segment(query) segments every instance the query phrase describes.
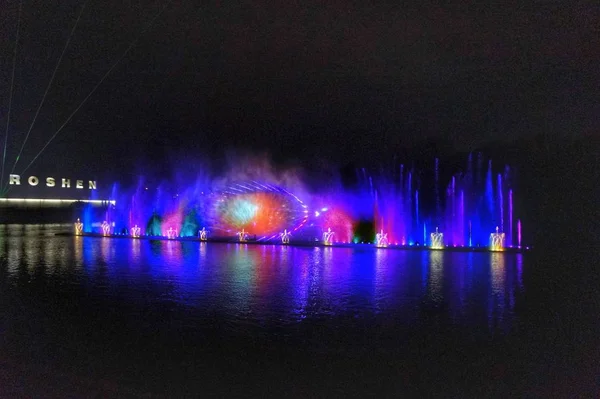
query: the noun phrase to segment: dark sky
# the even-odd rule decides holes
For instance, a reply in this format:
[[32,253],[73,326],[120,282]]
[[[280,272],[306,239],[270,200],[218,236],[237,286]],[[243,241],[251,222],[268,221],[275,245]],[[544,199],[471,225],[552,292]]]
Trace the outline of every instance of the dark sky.
[[[340,161],[374,156],[430,138],[443,138],[460,150],[496,140],[510,141],[543,133],[553,137],[588,134],[596,130],[599,112],[600,11],[597,6],[546,5],[540,8],[507,2],[494,6],[462,1],[438,4],[423,2],[308,1],[196,2],[172,2],[37,161],[32,171],[56,170],[59,175],[81,170],[90,173],[152,162],[149,166],[161,165],[170,156],[183,152],[192,156],[215,156],[230,147],[267,150],[277,156],[303,158],[313,155]],[[141,1],[93,1],[89,1],[24,151],[17,172],[27,164],[165,3]],[[23,4],[10,130],[8,159],[12,165],[81,6],[81,1],[54,2],[35,0]],[[0,134],[4,137],[18,4],[18,0],[0,2]]]

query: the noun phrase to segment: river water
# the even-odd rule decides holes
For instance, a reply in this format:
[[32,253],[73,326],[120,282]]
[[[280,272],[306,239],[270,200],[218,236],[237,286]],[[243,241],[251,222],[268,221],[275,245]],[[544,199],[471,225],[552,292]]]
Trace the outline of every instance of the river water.
[[71,226],[49,225],[0,225],[0,340],[3,394],[14,396],[175,396],[305,396],[423,395],[470,397],[511,395],[517,392],[535,395],[559,394],[562,383],[555,376],[578,375],[578,370],[565,371],[558,354],[593,355],[571,351],[563,320],[554,325],[538,284],[552,285],[534,270],[541,262],[532,254],[479,253],[388,250],[359,245],[355,248],[309,248],[236,244],[137,240],[110,238],[55,236]]

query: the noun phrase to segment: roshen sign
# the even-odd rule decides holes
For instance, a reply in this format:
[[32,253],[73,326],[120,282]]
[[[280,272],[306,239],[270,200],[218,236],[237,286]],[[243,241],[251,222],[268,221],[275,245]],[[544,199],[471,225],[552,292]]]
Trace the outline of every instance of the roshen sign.
[[[73,182],[73,186],[77,189],[85,189],[84,180],[73,180],[66,178],[61,178],[59,182],[61,188],[71,188],[71,182]],[[21,185],[21,175],[11,174],[9,176],[9,185]],[[28,176],[27,181],[28,185],[33,186],[38,186],[40,183],[40,179],[36,176]],[[48,187],[57,187],[57,179],[50,177],[45,177],[45,185]],[[87,180],[87,189],[92,190],[96,189],[96,180]]]

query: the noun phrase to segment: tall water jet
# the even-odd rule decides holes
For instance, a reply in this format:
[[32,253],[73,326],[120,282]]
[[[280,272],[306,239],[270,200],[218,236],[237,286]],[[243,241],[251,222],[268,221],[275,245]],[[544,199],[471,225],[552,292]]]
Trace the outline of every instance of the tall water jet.
[[519,218],[517,221],[517,239],[518,247],[521,248],[522,226],[521,221]]
[[440,193],[439,184],[439,159],[435,157],[435,167],[434,174],[435,184],[434,188],[435,192],[436,213],[435,217],[437,221],[441,213]]
[[185,216],[180,231],[180,236],[185,237],[191,237],[196,236],[196,232],[197,232],[200,224],[199,219],[197,212],[192,208]]
[[447,206],[444,230],[450,235],[447,235],[447,244],[455,246],[464,246],[467,240],[465,232],[466,223],[465,206],[466,201],[464,188],[458,188],[468,185],[468,178],[463,176],[463,180],[467,180],[459,183],[455,175],[453,176],[450,184],[447,190]]
[[504,210],[503,193],[502,182],[502,178],[501,174],[498,174],[497,176],[498,184],[497,182],[498,198],[498,202],[500,213],[500,230],[504,232]]
[[149,219],[150,215],[144,214],[145,208],[149,199],[147,195],[143,195],[148,191],[144,184],[144,180],[139,179],[137,183],[136,187],[134,191],[127,199],[128,203],[127,205],[129,208],[127,225],[130,226],[138,225],[142,224]]
[[83,228],[84,232],[89,233],[93,231],[92,229],[94,221],[94,215],[93,208],[91,204],[86,204],[84,207],[82,216],[83,220],[82,222],[83,224]]
[[157,213],[153,213],[153,214],[147,224],[146,229],[146,235],[149,236],[161,236],[162,234],[162,219]]
[[508,245],[511,246],[513,245],[513,192],[511,188],[509,191],[509,228]]
[[455,224],[456,210],[455,192],[456,188],[456,179],[454,175],[451,179],[451,182],[447,192],[447,205],[449,208],[445,226],[443,226],[445,230],[450,232],[450,236],[449,238],[450,244],[456,245],[456,238],[454,235],[456,232]]
[[469,229],[468,243],[469,247],[471,247],[473,246],[472,239],[472,224],[470,219],[468,223]]
[[419,192],[417,189],[415,192],[415,204],[416,222],[416,226],[418,226],[420,225],[419,218]]
[[486,178],[486,185],[485,190],[487,209],[488,214],[493,217],[494,213],[494,199],[492,175],[492,162],[493,161],[489,160],[487,173]]
[[481,176],[483,165],[483,154],[480,152],[478,152],[477,157],[477,163],[475,173],[475,185],[479,187],[481,184],[481,180],[482,182]]
[[[383,229],[387,233],[389,242],[398,242],[403,244],[414,241],[416,230],[420,224],[414,224],[415,219],[420,218],[419,199],[415,189],[417,185],[413,171],[407,168],[403,164],[396,168],[392,169],[391,173],[381,169],[375,176],[368,176],[368,188],[365,181],[360,196],[355,199],[355,206],[349,209],[353,213],[359,213],[361,220],[367,220],[371,216],[374,223],[374,232],[367,240],[372,241],[375,232]],[[356,209],[369,209],[373,210],[372,215],[365,215],[365,212],[356,212]],[[327,224],[335,229],[338,234],[343,234],[339,227]]]

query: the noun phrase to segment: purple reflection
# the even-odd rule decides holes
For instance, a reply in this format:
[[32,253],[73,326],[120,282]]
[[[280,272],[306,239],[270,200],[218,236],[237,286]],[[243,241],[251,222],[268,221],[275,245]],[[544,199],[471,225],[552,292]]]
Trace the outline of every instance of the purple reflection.
[[[396,251],[380,249],[365,245],[354,248],[308,248],[261,245],[115,239],[85,237],[49,237],[43,245],[34,245],[40,240],[33,233],[16,230],[13,237],[6,231],[8,246],[0,246],[0,256],[8,259],[6,278],[23,273],[28,275],[27,281],[49,273],[93,297],[116,298],[124,303],[154,308],[181,309],[194,324],[215,316],[231,328],[245,330],[275,328],[282,333],[291,333],[305,324],[326,323],[336,326],[346,323],[380,323],[406,329],[417,320],[475,327],[509,329],[514,318],[513,309],[518,297],[517,290],[523,290],[522,271],[525,263],[523,255],[506,253],[450,253],[442,251]],[[41,269],[43,273],[28,273]],[[77,267],[62,267],[69,264]]]

